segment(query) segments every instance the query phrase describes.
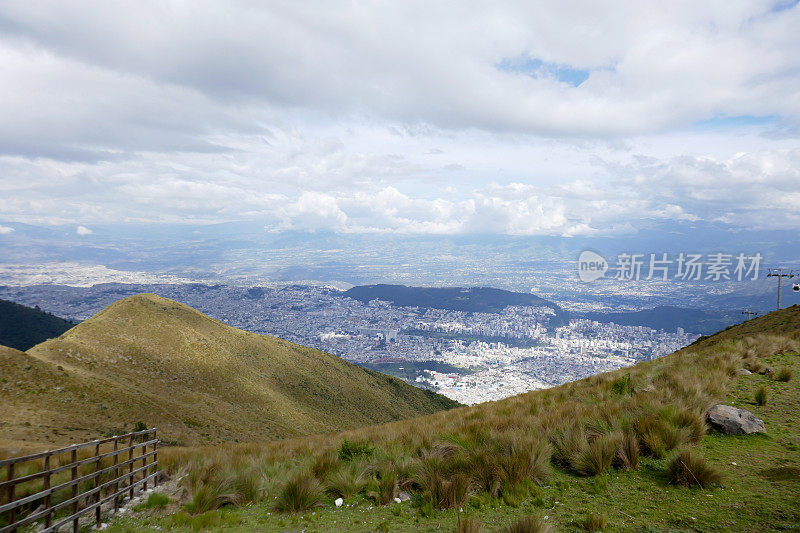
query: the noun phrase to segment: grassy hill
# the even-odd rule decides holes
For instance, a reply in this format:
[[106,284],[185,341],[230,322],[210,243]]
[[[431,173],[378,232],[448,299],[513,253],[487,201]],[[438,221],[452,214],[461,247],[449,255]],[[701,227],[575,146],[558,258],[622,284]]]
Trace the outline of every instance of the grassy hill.
[[[528,526],[514,531],[747,531],[796,530],[800,519],[800,393],[800,307],[793,306],[704,338],[670,356],[545,390],[535,391],[498,401],[332,435],[297,438],[277,443],[165,449],[162,458],[166,469],[181,474],[184,491],[165,509],[116,520],[111,532],[158,528],[182,531],[209,529],[232,531],[497,531],[525,517],[532,517]],[[767,435],[728,436],[710,430],[704,421],[707,408],[718,401],[747,409],[766,422]],[[412,494],[409,502],[392,502],[402,489]],[[332,500],[342,496],[345,505],[337,508]],[[760,373],[772,366],[773,374]]]
[[174,442],[193,443],[250,440],[264,441],[313,433],[324,433],[415,416],[453,407],[456,402],[409,385],[397,379],[352,365],[332,355],[272,337],[236,330],[189,307],[154,295],[145,294],[122,299],[60,336],[33,347],[25,353],[10,349],[1,350],[3,374],[0,386],[0,422],[6,446],[18,442],[70,443],[131,428],[138,421],[158,427],[163,439]]
[[46,340],[60,335],[76,324],[37,309],[0,299],[0,345],[9,347],[24,351]]

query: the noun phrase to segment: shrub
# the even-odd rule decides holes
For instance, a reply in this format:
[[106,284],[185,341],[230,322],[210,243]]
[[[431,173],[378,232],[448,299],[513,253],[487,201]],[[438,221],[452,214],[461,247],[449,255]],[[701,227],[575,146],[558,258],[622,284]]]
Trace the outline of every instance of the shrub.
[[553,527],[544,520],[543,518],[531,515],[520,518],[508,526],[503,531],[503,533],[550,533],[553,531]]
[[786,366],[782,366],[778,371],[775,376],[776,381],[786,382],[790,381],[792,377],[792,370]]
[[463,517],[459,515],[454,533],[481,533],[484,531],[482,522],[479,518],[473,515]]
[[679,450],[669,463],[667,469],[667,475],[670,483],[677,485],[688,487],[698,486],[705,487],[718,482],[722,479],[720,472],[706,461],[703,457],[697,454],[687,447],[684,447]]
[[348,461],[356,457],[366,457],[372,455],[374,449],[368,441],[364,441],[352,442],[344,439],[338,451],[338,458],[343,461]]
[[610,468],[617,452],[617,441],[612,433],[595,438],[578,457],[573,466],[574,470],[578,473],[585,476],[592,476],[597,475],[606,471]]
[[287,482],[279,494],[275,506],[275,510],[279,512],[290,513],[302,512],[313,508],[319,506],[322,494],[321,486],[318,480],[311,475],[307,474],[301,474]]
[[141,421],[137,421],[134,426],[133,432],[137,432],[144,431],[148,429],[147,425],[143,422]]
[[757,405],[762,406],[766,404],[767,400],[767,388],[763,385],[756,390],[754,398]]
[[594,532],[602,532],[607,526],[607,522],[605,516],[601,514],[597,515],[592,513],[588,513],[582,520],[578,521],[578,527],[585,531]]

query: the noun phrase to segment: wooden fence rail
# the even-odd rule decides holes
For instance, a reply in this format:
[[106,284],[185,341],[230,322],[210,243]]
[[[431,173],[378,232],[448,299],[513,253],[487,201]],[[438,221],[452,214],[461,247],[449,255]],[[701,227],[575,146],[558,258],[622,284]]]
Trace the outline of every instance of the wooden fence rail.
[[155,428],[153,428],[30,455],[0,460],[0,516],[7,515],[6,523],[0,522],[0,533],[16,532],[18,528],[43,520],[45,525],[41,532],[54,532],[71,523],[73,532],[78,532],[80,517],[94,511],[96,524],[101,524],[101,508],[105,503],[113,502],[114,512],[118,510],[120,497],[126,494],[131,500],[138,486],[145,491],[151,481],[155,489],[158,481],[158,441]]

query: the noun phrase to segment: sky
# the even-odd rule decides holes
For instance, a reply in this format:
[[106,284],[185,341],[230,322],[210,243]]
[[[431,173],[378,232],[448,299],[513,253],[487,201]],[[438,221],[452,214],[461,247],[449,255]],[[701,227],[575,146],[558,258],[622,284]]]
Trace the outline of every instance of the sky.
[[800,7],[796,1],[553,2],[385,1],[364,2],[174,1],[2,1],[0,13],[0,237],[12,237],[19,223],[70,227],[76,236],[90,239],[96,226],[111,224],[214,224],[246,221],[262,224],[265,232],[302,231],[418,235],[616,236],[634,234],[647,224],[708,223],[760,231],[800,231]]

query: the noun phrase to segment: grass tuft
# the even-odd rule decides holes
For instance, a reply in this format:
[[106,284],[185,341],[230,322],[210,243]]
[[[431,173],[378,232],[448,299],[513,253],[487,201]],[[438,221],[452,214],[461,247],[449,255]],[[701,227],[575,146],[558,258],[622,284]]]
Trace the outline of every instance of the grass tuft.
[[145,502],[134,507],[133,510],[137,512],[147,509],[163,509],[167,507],[172,500],[167,495],[158,492],[154,492],[150,494]]
[[767,388],[763,385],[756,390],[754,397],[756,405],[762,406],[767,403]]
[[576,472],[585,476],[594,476],[605,472],[611,467],[618,450],[617,437],[613,434],[606,434],[593,439],[577,458],[573,466]]
[[459,515],[454,533],[482,533],[484,530],[482,521],[474,515],[466,516]]
[[593,532],[602,532],[607,526],[607,521],[604,515],[589,513],[577,523],[578,527],[584,531]]
[[685,447],[678,450],[678,453],[672,458],[667,467],[667,475],[670,483],[673,484],[686,487],[707,487],[714,483],[720,482],[722,478],[721,473],[701,456],[689,448]]
[[792,377],[792,371],[789,367],[783,366],[776,372],[775,378],[777,381],[786,382],[790,381]]
[[542,518],[537,516],[530,515],[518,519],[501,531],[504,533],[550,533],[554,531],[553,527]]
[[322,494],[322,489],[321,485],[317,479],[311,475],[307,474],[301,474],[289,480],[280,492],[277,500],[275,504],[275,511],[283,513],[295,513],[309,510],[320,505]]

